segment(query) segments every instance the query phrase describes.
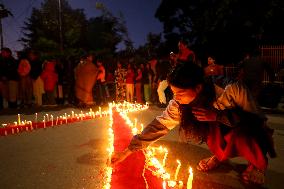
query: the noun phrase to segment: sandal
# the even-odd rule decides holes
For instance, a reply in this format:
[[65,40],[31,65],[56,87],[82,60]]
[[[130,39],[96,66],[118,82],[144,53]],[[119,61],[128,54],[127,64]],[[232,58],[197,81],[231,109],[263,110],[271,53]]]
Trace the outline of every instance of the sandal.
[[244,182],[248,182],[261,185],[264,184],[265,180],[265,172],[264,170],[260,170],[256,168],[256,167],[251,164],[249,164],[247,168],[242,174],[242,178]]
[[211,157],[201,160],[197,166],[197,170],[205,172],[209,171],[218,167],[221,163],[222,162],[218,160],[216,156],[211,156]]

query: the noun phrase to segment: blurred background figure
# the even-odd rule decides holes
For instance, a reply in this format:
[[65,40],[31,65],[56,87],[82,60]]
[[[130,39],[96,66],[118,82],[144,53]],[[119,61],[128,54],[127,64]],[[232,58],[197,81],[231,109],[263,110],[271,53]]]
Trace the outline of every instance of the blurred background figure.
[[116,102],[124,102],[122,101],[126,100],[126,77],[127,71],[126,69],[122,67],[122,65],[120,61],[117,61],[117,67],[114,74],[115,78],[115,82],[116,88],[115,86],[116,93],[115,91],[116,97]]
[[179,51],[177,55],[177,61],[180,62],[195,62],[195,53],[190,49],[189,48],[186,41],[182,40],[181,39],[178,43],[178,47]]
[[127,102],[133,102],[134,100],[134,92],[135,74],[134,69],[131,63],[128,63],[127,67],[126,80],[126,96]]
[[154,73],[152,69],[151,70],[151,65],[148,63],[146,63],[146,65],[142,73],[142,79],[144,94],[144,98],[145,102],[148,102],[146,103],[150,104],[152,103],[151,98],[151,87],[154,77]]
[[25,107],[29,107],[32,105],[33,89],[33,85],[32,80],[30,76],[31,66],[27,58],[23,57],[22,56],[19,60],[18,71],[17,69],[20,78],[19,79],[19,94],[21,101],[21,106]]
[[140,64],[140,67],[137,68],[137,74],[135,78],[135,89],[136,101],[139,103],[143,103],[142,98],[142,76],[143,66],[142,68]]
[[58,60],[57,59],[55,68],[58,75],[58,79],[56,91],[57,91],[56,97],[57,99],[57,103],[61,105],[65,104],[64,103],[64,93],[63,89],[64,77],[65,73],[64,75],[64,66],[63,62],[60,61],[62,60]]
[[166,107],[167,103],[167,90],[170,91],[169,88],[169,86],[167,80],[167,74],[169,73],[171,69],[171,65],[168,59],[169,58],[165,58],[163,59],[157,63],[156,67],[157,75],[157,80],[158,86],[157,90],[159,101],[158,107],[162,108]]
[[1,51],[1,57],[0,61],[1,69],[1,79],[3,103],[4,108],[8,107],[11,108],[17,108],[18,92],[18,84],[19,76],[17,71],[18,67],[18,63],[17,62],[12,55],[11,49],[7,48],[2,48]]
[[214,57],[213,56],[209,56],[207,60],[207,66],[204,68],[205,76],[223,76],[224,74],[224,66],[222,65],[216,64],[216,61]]
[[265,71],[268,75],[270,80],[270,82],[274,82],[275,76],[275,74],[270,64],[262,60],[260,56],[259,57],[259,53],[256,49],[256,51],[247,53],[244,58],[240,65],[240,70],[238,75],[238,79],[246,84],[247,86],[250,90],[256,102],[260,102],[259,101],[260,94],[264,86],[263,83],[264,77],[264,73]]
[[33,86],[33,90],[34,104],[37,106],[41,106],[42,104],[42,96],[44,93],[44,85],[42,80],[40,76],[42,72],[42,61],[41,61],[38,53],[32,50],[31,49],[28,53],[28,60],[31,66],[30,76],[32,80]]
[[156,55],[152,55],[149,60],[148,63],[150,66],[150,68],[153,72],[153,76],[151,82],[151,98],[150,96],[151,101],[153,104],[157,104],[158,103],[158,99],[157,88],[158,86],[156,82],[157,73],[156,72],[156,66],[158,62],[157,56]]
[[45,61],[42,74],[41,75],[41,79],[43,80],[45,93],[44,96],[44,104],[42,105],[48,106],[52,106],[56,105],[56,99],[55,101],[56,92],[56,88],[58,80],[58,75],[56,72],[55,65],[56,67],[56,60],[54,59],[50,59],[46,61]]
[[86,54],[88,55],[83,56],[80,62],[75,69],[75,93],[77,104],[79,107],[83,107],[87,106],[94,105],[93,92],[93,88],[96,82],[98,73],[98,69],[94,63],[93,62],[94,58],[92,54]]
[[101,59],[97,59],[96,61],[97,69],[98,67],[97,83],[96,83],[98,91],[97,95],[98,99],[97,100],[98,104],[103,105],[107,102],[110,97],[109,91],[108,90],[108,86],[106,84],[106,72],[105,68]]

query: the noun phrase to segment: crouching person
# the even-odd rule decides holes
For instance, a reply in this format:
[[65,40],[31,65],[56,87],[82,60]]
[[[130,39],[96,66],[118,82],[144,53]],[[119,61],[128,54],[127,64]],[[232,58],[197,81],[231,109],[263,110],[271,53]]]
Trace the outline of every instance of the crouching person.
[[161,115],[156,117],[149,125],[145,127],[141,134],[134,136],[128,147],[122,152],[117,152],[112,155],[111,163],[114,165],[122,161],[133,152],[147,147],[149,145],[163,136],[176,126],[180,125],[180,133],[189,140],[199,143],[206,142],[209,148],[212,153],[211,157],[201,160],[197,166],[197,170],[206,172],[215,169],[224,161],[234,157],[240,156],[244,158],[248,161],[247,169],[243,172],[242,177],[243,181],[259,184],[263,184],[268,163],[268,154],[272,157],[276,157],[272,138],[273,130],[266,125],[266,118],[259,110],[245,86],[237,82],[229,84],[223,89],[209,81],[205,79],[203,71],[198,65],[190,63],[182,63],[177,65],[173,71],[168,75],[167,80],[170,86],[174,96],[165,110]]

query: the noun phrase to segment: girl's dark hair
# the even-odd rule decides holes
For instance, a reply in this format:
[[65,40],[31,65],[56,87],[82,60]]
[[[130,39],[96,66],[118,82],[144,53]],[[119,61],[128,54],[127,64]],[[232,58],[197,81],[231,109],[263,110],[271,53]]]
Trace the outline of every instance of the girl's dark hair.
[[204,79],[204,73],[202,68],[196,64],[192,62],[188,61],[190,62],[186,62],[178,63],[175,67],[168,75],[167,80],[169,84],[182,89],[191,89],[195,88],[198,84],[202,84],[205,82]]
[[213,103],[215,99],[215,92],[213,83],[209,80],[205,80],[203,69],[199,66],[191,62],[183,62],[185,63],[180,63],[172,70],[167,79],[169,84],[182,89],[193,89],[197,87],[197,85],[202,84],[203,88],[194,101],[189,104],[180,104],[179,109],[181,116],[180,130],[180,135],[187,141],[194,141],[200,143],[206,141],[207,133],[208,135],[209,126],[207,122],[198,121],[192,112],[192,107],[207,108],[212,108]]

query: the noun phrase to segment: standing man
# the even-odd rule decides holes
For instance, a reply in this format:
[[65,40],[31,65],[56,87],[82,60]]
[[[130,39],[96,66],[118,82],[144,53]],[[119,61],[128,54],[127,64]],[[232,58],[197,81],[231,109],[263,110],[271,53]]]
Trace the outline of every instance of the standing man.
[[180,62],[194,62],[196,61],[195,54],[191,49],[190,50],[187,44],[184,40],[180,40],[178,43],[178,47],[179,51],[177,57],[177,61]]
[[1,57],[2,55],[1,62],[2,66],[1,68],[1,72],[3,72],[2,79],[3,85],[4,83],[4,88],[5,88],[3,92],[5,93],[5,99],[6,101],[7,99],[9,108],[15,108],[17,107],[18,91],[18,82],[19,78],[17,70],[18,68],[18,64],[17,62],[12,55],[12,53],[10,49],[8,48],[2,48],[1,51]]
[[33,84],[33,93],[34,101],[35,105],[40,106],[42,105],[42,96],[44,93],[44,85],[42,80],[40,76],[42,72],[42,61],[40,61],[38,53],[32,50],[28,52],[28,59],[30,63],[31,67],[30,76],[32,80]]
[[209,56],[207,61],[208,65],[205,67],[204,71],[206,76],[217,76],[224,75],[224,67],[225,66],[216,64],[215,58],[214,58],[211,56]]

